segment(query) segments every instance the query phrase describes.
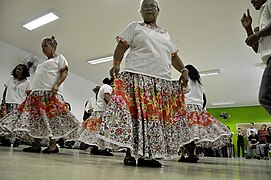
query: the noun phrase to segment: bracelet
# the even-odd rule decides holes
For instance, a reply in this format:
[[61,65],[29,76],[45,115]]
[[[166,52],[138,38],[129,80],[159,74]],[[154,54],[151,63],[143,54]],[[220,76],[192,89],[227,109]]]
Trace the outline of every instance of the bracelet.
[[120,65],[121,63],[121,61],[119,60],[114,60],[113,63],[113,65]]
[[181,73],[183,73],[183,71],[188,71],[188,69],[184,68],[181,70]]

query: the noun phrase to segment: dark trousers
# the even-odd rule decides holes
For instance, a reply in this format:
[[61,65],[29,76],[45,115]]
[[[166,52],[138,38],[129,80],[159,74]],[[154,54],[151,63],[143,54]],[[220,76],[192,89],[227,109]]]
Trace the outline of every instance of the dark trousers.
[[259,94],[259,101],[260,103],[271,116],[271,80],[270,82],[271,76],[271,57],[270,57],[267,63],[267,65],[264,71],[262,78]]
[[237,153],[239,158],[240,156],[240,147],[242,150],[242,156],[244,157],[245,156],[244,147],[244,142],[240,143],[237,142]]

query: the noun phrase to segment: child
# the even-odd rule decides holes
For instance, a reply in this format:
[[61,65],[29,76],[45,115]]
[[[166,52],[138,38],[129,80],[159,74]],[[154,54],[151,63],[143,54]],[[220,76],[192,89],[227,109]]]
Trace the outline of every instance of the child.
[[68,63],[64,56],[56,53],[57,42],[53,36],[51,37],[43,38],[41,45],[43,53],[47,56],[48,60],[37,66],[36,73],[33,80],[32,91],[30,95],[26,99],[18,108],[21,114],[16,124],[14,131],[18,132],[19,131],[27,132],[30,136],[34,138],[34,145],[23,149],[24,152],[31,152],[40,153],[41,149],[40,142],[42,138],[50,138],[49,146],[41,153],[51,154],[49,153],[58,153],[59,150],[56,144],[56,139],[63,137],[69,134],[79,127],[79,123],[75,116],[71,114],[62,96],[63,90],[63,83],[68,74]]
[[[5,116],[0,120],[1,122],[1,126],[5,133],[10,133],[11,135],[14,126],[14,122],[18,117],[18,113],[17,108],[25,99],[30,92],[31,90],[30,81],[26,78],[30,76],[29,71],[26,65],[22,64],[19,64],[13,69],[11,73],[12,77],[10,77],[6,85],[5,84],[5,89],[3,94],[2,105],[1,104],[2,110],[2,116]],[[7,139],[3,141],[5,141],[7,146],[10,146],[11,142]],[[19,146],[17,138],[15,142],[14,141],[14,146]],[[8,115],[14,118],[6,118],[7,113]],[[7,138],[4,135],[3,139]]]

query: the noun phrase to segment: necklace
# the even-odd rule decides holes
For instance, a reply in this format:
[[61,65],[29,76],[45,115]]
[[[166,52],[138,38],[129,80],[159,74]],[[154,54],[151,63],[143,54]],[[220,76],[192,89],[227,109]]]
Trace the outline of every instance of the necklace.
[[138,24],[142,25],[140,26],[145,26],[151,29],[155,30],[155,31],[160,33],[163,34],[167,32],[166,30],[160,27],[156,27],[149,24],[147,24],[143,22]]

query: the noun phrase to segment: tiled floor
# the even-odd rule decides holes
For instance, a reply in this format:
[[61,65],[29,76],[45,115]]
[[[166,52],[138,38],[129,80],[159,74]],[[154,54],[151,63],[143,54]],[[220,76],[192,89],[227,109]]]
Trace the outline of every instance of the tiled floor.
[[178,163],[177,160],[168,160],[160,161],[165,165],[161,168],[148,168],[123,166],[122,161],[124,154],[120,152],[113,157],[107,157],[90,155],[84,154],[84,152],[79,150],[61,149],[59,154],[53,155],[26,153],[22,152],[22,147],[14,148],[0,147],[0,180],[123,180],[155,180],[165,179],[168,180],[186,180],[207,180],[212,179],[219,180],[225,179],[264,180],[271,180],[271,160],[251,160],[235,158],[236,159],[206,157],[201,158],[197,164],[182,163]]

